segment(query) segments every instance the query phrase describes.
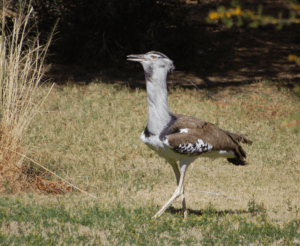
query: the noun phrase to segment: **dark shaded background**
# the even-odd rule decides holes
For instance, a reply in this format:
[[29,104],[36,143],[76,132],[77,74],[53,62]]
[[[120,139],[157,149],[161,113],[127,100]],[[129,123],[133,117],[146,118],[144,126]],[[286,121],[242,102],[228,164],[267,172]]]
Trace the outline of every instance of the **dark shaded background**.
[[56,39],[51,48],[51,51],[54,55],[52,59],[58,63],[68,63],[81,64],[89,67],[104,66],[108,67],[123,62],[127,54],[136,53],[144,53],[150,50],[160,50],[172,56],[172,58],[180,61],[182,67],[187,60],[193,59],[193,54],[196,48],[196,44],[199,39],[196,25],[189,24],[189,15],[184,3],[177,1],[135,0],[91,0],[87,1],[81,0],[61,0],[59,5],[57,0],[40,0],[35,2],[34,8],[39,19],[39,29],[45,31],[49,31],[59,17]]
[[[300,56],[300,25],[293,24],[278,30],[272,25],[249,28],[247,23],[240,27],[234,26],[229,30],[221,22],[207,23],[205,19],[210,11],[221,5],[231,7],[231,1],[225,0],[204,0],[194,1],[162,0],[45,0],[35,0],[33,3],[36,17],[38,21],[42,39],[46,39],[48,34],[58,19],[57,31],[50,49],[50,56],[47,61],[53,65],[47,75],[58,83],[73,82],[86,82],[96,79],[107,81],[125,83],[143,83],[143,72],[138,64],[127,62],[125,57],[129,54],[144,53],[153,50],[160,51],[168,56],[175,62],[176,72],[169,80],[173,83],[196,85],[202,87],[213,87],[222,84],[235,84],[264,79],[279,80],[283,78],[292,82],[299,81],[300,75],[299,66],[287,59],[288,55],[292,54]],[[241,2],[242,8],[256,11],[259,4],[263,4],[263,13],[275,16],[282,12],[284,17],[288,17],[290,10],[286,0],[247,0]]]

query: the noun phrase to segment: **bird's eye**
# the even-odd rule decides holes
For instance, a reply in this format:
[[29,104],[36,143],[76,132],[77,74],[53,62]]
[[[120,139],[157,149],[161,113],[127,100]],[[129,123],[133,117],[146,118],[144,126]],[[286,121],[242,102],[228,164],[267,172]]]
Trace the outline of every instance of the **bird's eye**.
[[152,59],[156,59],[157,57],[156,56],[152,56]]

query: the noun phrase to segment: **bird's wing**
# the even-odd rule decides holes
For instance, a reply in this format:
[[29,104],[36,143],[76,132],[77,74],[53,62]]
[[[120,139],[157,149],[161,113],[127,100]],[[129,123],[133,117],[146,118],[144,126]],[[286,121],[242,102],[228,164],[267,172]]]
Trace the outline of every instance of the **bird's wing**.
[[169,144],[172,149],[177,152],[189,154],[190,151],[192,155],[193,154],[200,153],[212,150],[218,151],[222,150],[227,151],[234,151],[234,152],[238,158],[243,159],[246,157],[246,153],[243,149],[239,144],[239,142],[248,143],[246,144],[251,144],[253,142],[237,134],[232,133],[221,129],[211,123],[207,122],[203,120],[188,116],[176,115],[174,116],[178,119],[170,126],[169,131],[170,135],[166,136]]

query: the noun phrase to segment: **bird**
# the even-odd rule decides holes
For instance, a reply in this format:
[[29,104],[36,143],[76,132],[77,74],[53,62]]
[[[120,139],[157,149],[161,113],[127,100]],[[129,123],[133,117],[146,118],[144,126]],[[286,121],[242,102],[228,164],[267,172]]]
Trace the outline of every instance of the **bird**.
[[182,197],[183,218],[187,218],[188,213],[184,191],[184,180],[187,169],[191,163],[200,157],[221,158],[227,158],[228,162],[234,165],[246,165],[246,152],[239,143],[252,145],[252,141],[239,134],[229,132],[218,127],[211,123],[205,121],[205,120],[179,114],[171,113],[169,109],[168,102],[167,77],[168,73],[173,73],[175,67],[172,60],[162,53],[155,51],[151,51],[145,54],[128,55],[126,60],[130,61],[139,62],[143,67],[145,75],[148,105],[148,121],[146,127],[140,137],[141,141],[163,158],[171,165],[176,176],[177,186],[172,196],[158,212],[154,215],[154,219],[160,217],[165,211],[178,197]]

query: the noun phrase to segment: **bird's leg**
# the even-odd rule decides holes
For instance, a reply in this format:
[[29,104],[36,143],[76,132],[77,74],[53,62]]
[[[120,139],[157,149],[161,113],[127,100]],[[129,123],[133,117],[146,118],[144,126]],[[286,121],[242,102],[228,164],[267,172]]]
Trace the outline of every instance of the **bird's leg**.
[[[188,214],[188,213],[185,200],[184,188],[184,184],[182,182],[182,200],[183,214],[184,218],[186,218]],[[189,165],[190,164],[185,164],[181,162],[180,163],[181,173],[185,172],[184,173],[185,176],[185,173]],[[184,168],[184,172],[183,170]]]
[[[185,173],[188,166],[187,164],[183,164],[182,166],[181,164],[181,173],[178,186],[173,194],[173,195],[167,203],[153,216],[156,218],[162,215],[162,214],[177,198],[181,195],[185,196],[184,195],[184,190],[183,185]],[[183,199],[184,207],[184,216],[186,216],[187,212],[185,204],[185,199]],[[171,163],[172,167],[174,166]],[[175,170],[175,168],[172,169]],[[179,173],[179,170],[178,171]],[[176,175],[176,172],[175,173]]]
[[[178,187],[180,180],[180,173],[178,167],[177,162],[173,160],[168,160],[168,161],[172,167],[174,171],[176,177],[177,185]],[[187,217],[187,210],[185,201],[184,188],[184,184],[183,186],[182,198],[182,202],[183,212],[184,218]]]
[[180,172],[176,161],[174,160],[172,160],[168,159],[167,162],[169,162],[169,163],[172,167],[176,177],[177,186],[178,186],[180,179]]
[[184,187],[182,187],[182,201],[183,213],[183,217],[186,218],[188,214],[188,213],[185,200]]

